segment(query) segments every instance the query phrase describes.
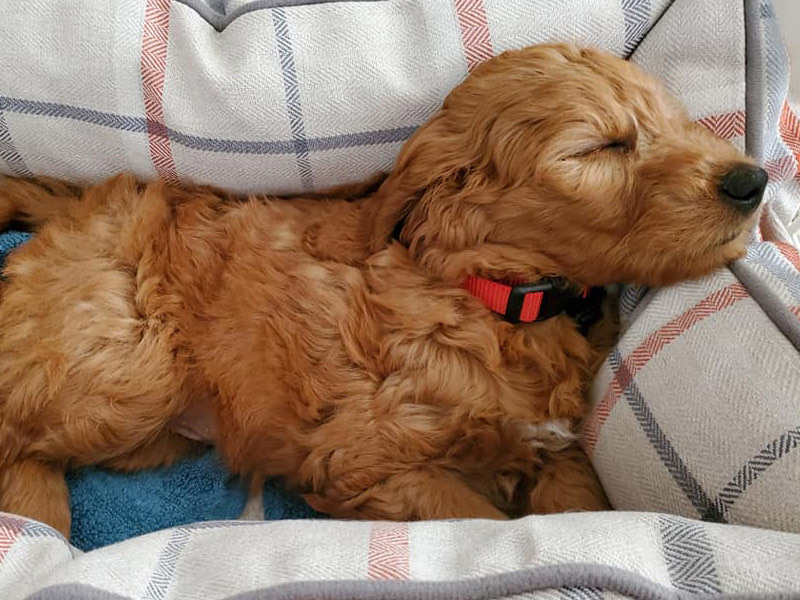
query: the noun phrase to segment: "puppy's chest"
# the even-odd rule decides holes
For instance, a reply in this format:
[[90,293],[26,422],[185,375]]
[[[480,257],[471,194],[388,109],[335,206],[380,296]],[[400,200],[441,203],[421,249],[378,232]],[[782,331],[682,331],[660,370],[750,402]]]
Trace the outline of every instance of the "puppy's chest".
[[377,347],[375,369],[384,380],[401,379],[405,388],[413,390],[407,397],[410,402],[436,402],[439,406],[480,419],[507,421],[536,425],[552,419],[565,419],[560,428],[583,413],[582,393],[587,343],[567,318],[529,325],[512,326],[499,320],[475,299],[459,290],[442,293],[423,288],[416,293],[387,293],[380,297],[382,319]]
[[424,422],[426,431],[450,432],[441,442],[452,454],[467,462],[494,456],[497,461],[530,456],[531,451],[564,449],[575,441],[575,424],[582,411],[579,376],[580,366],[564,359],[562,350],[555,346],[549,351],[507,353],[502,336],[495,334],[492,320],[482,326],[453,326],[431,331],[425,336],[397,330],[388,332],[382,339],[380,356],[384,357],[382,378],[383,384],[373,398],[373,412],[381,414],[388,410],[391,421],[398,430],[416,431]]

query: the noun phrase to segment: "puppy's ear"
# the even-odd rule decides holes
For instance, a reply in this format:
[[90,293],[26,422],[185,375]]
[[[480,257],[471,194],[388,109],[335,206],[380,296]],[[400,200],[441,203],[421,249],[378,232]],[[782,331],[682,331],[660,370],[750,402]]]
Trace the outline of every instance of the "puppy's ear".
[[422,191],[411,186],[402,185],[398,180],[390,177],[380,188],[373,199],[368,217],[369,239],[369,249],[371,253],[378,252],[386,246],[397,224],[409,214],[421,196]]
[[435,115],[408,140],[400,152],[392,172],[376,193],[368,219],[370,251],[375,252],[385,247],[398,222],[409,215],[428,188],[435,186],[440,187],[442,183],[456,178],[473,164],[479,155],[479,140],[471,142],[465,131],[458,131],[445,109]]

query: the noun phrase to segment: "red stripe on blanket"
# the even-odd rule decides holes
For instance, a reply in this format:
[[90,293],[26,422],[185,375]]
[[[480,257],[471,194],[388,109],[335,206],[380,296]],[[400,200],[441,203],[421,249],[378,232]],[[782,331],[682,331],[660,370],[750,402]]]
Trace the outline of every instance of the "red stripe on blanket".
[[409,555],[409,531],[408,524],[402,523],[373,523],[370,535],[368,563],[368,578],[375,580],[402,580],[410,578]]
[[790,155],[776,160],[768,161],[764,166],[772,183],[776,183],[790,180],[798,174],[796,159]]
[[16,519],[0,517],[0,564],[4,561],[8,553],[19,538],[22,530],[24,526],[24,522]]
[[492,57],[493,49],[485,8],[482,0],[454,0],[455,7],[461,32],[461,38],[467,63],[468,70],[471,71],[482,62]]
[[773,242],[781,253],[792,265],[800,273],[800,253],[797,248],[790,244],[781,242]]
[[720,137],[724,139],[729,140],[745,135],[746,127],[746,115],[744,111],[736,111],[717,115],[713,115],[697,120],[697,122],[707,128]]
[[175,184],[179,180],[165,125],[163,107],[163,96],[168,45],[170,16],[170,0],[146,0],[140,67],[142,80],[142,88],[146,117],[150,157],[158,176]]
[[784,104],[779,123],[779,129],[781,137],[783,141],[793,154],[795,161],[795,171],[794,176],[800,180],[800,120],[791,108],[788,103]]
[[[626,368],[619,371],[629,373],[632,378],[647,365],[660,351],[698,323],[748,296],[747,291],[741,283],[736,283],[717,291],[648,336],[624,361]],[[630,381],[621,380],[619,374],[611,382],[605,394],[587,422],[584,432],[584,444],[588,452],[593,452],[602,427]]]

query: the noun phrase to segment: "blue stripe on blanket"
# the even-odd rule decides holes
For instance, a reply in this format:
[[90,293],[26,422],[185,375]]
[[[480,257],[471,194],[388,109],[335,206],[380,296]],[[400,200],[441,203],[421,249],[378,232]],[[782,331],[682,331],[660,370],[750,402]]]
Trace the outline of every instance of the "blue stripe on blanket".
[[[67,479],[71,494],[72,522],[71,543],[82,550],[87,551],[158,530],[203,521],[236,519],[241,515],[247,500],[247,487],[229,474],[212,450],[197,458],[184,460],[170,467],[133,473],[121,473],[95,468],[81,468],[69,473]],[[264,489],[264,518],[270,520],[317,518],[321,516],[308,507],[301,498],[282,489],[279,482],[269,482]],[[31,238],[29,233],[9,231],[0,234],[0,266],[4,264],[8,252]]]

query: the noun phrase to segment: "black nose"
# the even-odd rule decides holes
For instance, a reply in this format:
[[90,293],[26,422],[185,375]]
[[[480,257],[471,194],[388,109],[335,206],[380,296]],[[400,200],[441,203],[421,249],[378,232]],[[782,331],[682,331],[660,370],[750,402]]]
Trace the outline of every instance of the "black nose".
[[722,199],[731,206],[740,212],[749,213],[755,210],[760,205],[768,180],[768,173],[763,169],[749,165],[739,165],[724,175],[720,190]]

